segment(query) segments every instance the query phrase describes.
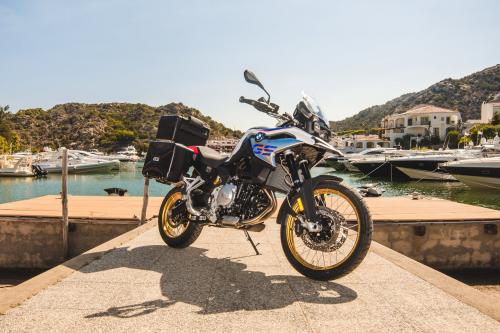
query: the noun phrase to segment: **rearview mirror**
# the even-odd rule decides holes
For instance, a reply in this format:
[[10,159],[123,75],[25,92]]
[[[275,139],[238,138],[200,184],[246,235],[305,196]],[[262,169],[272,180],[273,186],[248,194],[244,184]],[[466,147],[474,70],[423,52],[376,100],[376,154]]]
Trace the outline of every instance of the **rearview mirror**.
[[254,73],[248,70],[245,70],[244,73],[244,77],[247,82],[258,86],[267,94],[268,98],[267,102],[271,101],[270,100],[270,95],[259,80]]
[[254,73],[248,70],[245,70],[244,72],[244,76],[245,80],[249,83],[254,84],[264,89],[263,85],[262,84],[259,80]]

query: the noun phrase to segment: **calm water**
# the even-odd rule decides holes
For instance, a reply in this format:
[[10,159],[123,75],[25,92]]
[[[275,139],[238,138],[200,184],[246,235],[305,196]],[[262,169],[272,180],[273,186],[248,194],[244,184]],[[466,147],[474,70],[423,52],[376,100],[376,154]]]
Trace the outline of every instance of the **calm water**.
[[[425,195],[438,197],[455,201],[493,208],[500,209],[500,191],[473,190],[458,182],[415,182],[393,183],[387,181],[364,178],[362,174],[356,174],[341,172],[335,172],[337,176],[343,177],[346,183],[354,187],[369,183],[376,183],[385,190],[384,196],[397,196],[410,194],[415,191]],[[103,189],[111,187],[118,187],[127,189],[129,195],[143,195],[143,178],[141,174],[142,164],[127,164],[121,171],[112,174],[94,175],[69,175],[69,193],[73,195],[106,195]],[[50,175],[44,179],[20,178],[0,178],[0,203],[32,198],[43,195],[60,193],[61,180],[59,175]],[[168,192],[169,187],[152,181],[150,187],[150,195],[155,196],[163,196]],[[326,168],[313,168],[313,174],[329,173],[332,169]]]

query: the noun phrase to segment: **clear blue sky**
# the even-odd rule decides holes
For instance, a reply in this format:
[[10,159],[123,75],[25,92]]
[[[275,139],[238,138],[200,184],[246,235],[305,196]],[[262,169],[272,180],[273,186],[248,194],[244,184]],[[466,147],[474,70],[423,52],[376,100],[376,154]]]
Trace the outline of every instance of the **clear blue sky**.
[[467,1],[243,1],[112,1],[100,0],[78,1],[0,1],[0,105],[10,104],[13,111],[30,107],[48,108],[58,103],[73,102],[139,102],[154,105],[181,102],[194,107],[233,128],[243,129],[257,125],[273,125],[273,120],[237,102],[239,96],[256,97],[261,95],[259,89],[245,83],[241,75],[245,68],[253,69],[271,93],[274,101],[284,109],[291,112],[303,89],[317,99],[331,120],[343,119],[366,107],[385,102],[404,93],[420,90],[446,77],[458,78],[500,62],[500,1],[473,0]]

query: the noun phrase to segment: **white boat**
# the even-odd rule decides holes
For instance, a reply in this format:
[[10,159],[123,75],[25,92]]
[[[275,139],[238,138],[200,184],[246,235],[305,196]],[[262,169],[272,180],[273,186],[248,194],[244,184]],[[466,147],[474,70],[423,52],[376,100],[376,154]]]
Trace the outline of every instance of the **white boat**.
[[350,171],[360,171],[353,168],[354,167],[348,163],[348,159],[353,159],[360,158],[377,155],[380,155],[387,151],[396,150],[395,148],[388,148],[378,147],[376,148],[372,148],[366,149],[358,153],[352,154],[346,154],[343,156],[335,156],[337,155],[326,157],[324,159],[326,164],[331,167],[338,171],[342,171],[346,169]]
[[392,158],[389,160],[392,165],[411,179],[420,180],[449,181],[456,181],[456,178],[441,168],[440,165],[447,162],[476,158],[481,157],[481,152],[476,150],[449,150],[447,151],[429,152],[429,153],[411,156]]
[[124,149],[119,151],[115,154],[110,155],[107,157],[114,159],[116,159],[122,162],[137,162],[140,158],[137,151],[134,146],[129,146]]
[[114,168],[111,170],[119,170],[120,168],[120,160],[106,155],[97,155],[91,152],[89,152],[81,150],[70,150],[69,153],[72,153],[81,156],[87,160],[88,161],[110,161],[114,162]]
[[30,177],[35,176],[32,167],[31,161],[31,157],[21,156],[20,157],[4,155],[0,160],[0,177]]
[[441,166],[444,169],[461,182],[473,188],[480,188],[485,189],[500,190],[500,156],[494,156],[496,157],[480,158],[463,160],[445,163]]
[[400,150],[393,148],[371,148],[373,149],[368,149],[358,154],[354,154],[346,155],[345,159],[339,161],[340,164],[343,164],[345,169],[351,172],[364,172],[361,170],[353,164],[362,161],[368,160],[371,162],[375,161],[379,162],[384,163],[388,158],[398,156],[407,156],[415,154],[415,152],[410,150]]
[[[110,161],[87,158],[79,154],[68,152],[68,173],[107,173],[117,168],[117,162],[119,167],[119,161]],[[62,173],[62,157],[61,153],[57,152],[55,153],[43,153],[38,156],[38,160],[32,164],[44,170],[48,173]]]

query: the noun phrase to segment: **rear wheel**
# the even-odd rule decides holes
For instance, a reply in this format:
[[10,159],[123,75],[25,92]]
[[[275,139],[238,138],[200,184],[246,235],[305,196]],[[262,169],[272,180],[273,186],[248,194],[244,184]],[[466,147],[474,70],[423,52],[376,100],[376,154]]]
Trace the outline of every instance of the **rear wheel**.
[[176,187],[169,192],[164,199],[160,208],[158,219],[158,225],[160,234],[165,243],[171,247],[178,248],[182,248],[187,247],[193,243],[199,236],[202,230],[203,226],[189,221],[187,217],[187,211],[184,200],[182,198],[182,193],[181,188]]
[[[288,260],[294,268],[302,274],[310,278],[320,280],[328,280],[340,277],[347,274],[359,265],[365,256],[371,243],[372,221],[369,212],[360,195],[349,188],[335,182],[328,182],[317,185],[314,189],[317,217],[315,223],[320,226],[321,232],[311,232],[302,226],[298,219],[287,213],[287,209],[281,209],[277,219],[281,226],[281,241],[284,252]],[[294,211],[300,215],[303,211],[303,205],[297,196],[291,203]]]

